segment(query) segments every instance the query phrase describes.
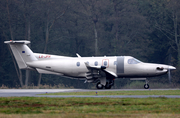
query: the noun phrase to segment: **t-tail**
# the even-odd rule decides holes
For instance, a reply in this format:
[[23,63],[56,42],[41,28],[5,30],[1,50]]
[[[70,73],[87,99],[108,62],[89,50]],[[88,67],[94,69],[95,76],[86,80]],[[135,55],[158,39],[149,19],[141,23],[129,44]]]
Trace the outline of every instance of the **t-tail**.
[[31,69],[33,68],[29,68],[26,63],[29,62],[35,61],[38,60],[35,56],[31,50],[31,49],[26,45],[30,43],[30,41],[26,41],[23,40],[19,41],[7,41],[3,42],[9,44],[15,58],[17,62],[19,69]]

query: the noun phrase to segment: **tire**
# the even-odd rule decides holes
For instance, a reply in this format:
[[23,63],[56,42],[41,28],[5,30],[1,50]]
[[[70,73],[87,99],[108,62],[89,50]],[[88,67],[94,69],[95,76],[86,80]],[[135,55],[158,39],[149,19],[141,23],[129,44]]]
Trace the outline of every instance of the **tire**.
[[149,87],[148,83],[147,85],[146,83],[144,86],[145,89],[148,89]]
[[105,89],[111,89],[112,86],[108,84],[110,83],[106,82]]
[[96,84],[96,88],[99,89],[103,89],[103,85],[99,82]]

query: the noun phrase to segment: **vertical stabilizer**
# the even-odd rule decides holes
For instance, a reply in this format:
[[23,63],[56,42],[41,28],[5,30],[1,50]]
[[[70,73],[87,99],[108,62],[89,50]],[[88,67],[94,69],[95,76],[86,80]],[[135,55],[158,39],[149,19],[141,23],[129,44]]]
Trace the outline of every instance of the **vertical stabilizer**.
[[15,58],[20,69],[26,69],[27,67],[26,62],[36,61],[37,59],[34,55],[30,48],[25,44],[29,44],[31,42],[29,41],[6,41],[3,43],[5,43],[9,44]]

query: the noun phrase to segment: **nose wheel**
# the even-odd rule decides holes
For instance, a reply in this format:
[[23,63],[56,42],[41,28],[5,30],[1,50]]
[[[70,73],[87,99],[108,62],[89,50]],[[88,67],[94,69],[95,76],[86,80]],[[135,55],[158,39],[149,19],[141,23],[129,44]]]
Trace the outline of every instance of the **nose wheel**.
[[148,83],[147,85],[146,83],[144,86],[145,89],[148,89],[149,87]]
[[145,82],[146,80],[146,84],[144,86],[145,89],[148,89],[149,87],[148,81],[149,82],[146,78]]

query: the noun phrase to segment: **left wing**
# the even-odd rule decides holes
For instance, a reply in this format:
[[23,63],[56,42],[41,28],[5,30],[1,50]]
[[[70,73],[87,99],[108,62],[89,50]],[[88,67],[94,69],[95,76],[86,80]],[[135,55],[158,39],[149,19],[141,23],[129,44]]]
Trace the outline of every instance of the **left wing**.
[[114,78],[118,76],[113,72],[106,70],[106,67],[104,66],[90,66],[86,61],[85,64],[87,68],[87,69],[90,71],[86,73],[86,78],[88,82],[97,82],[95,81],[100,80],[101,84],[105,86],[106,85],[106,81],[107,77],[114,77]]

